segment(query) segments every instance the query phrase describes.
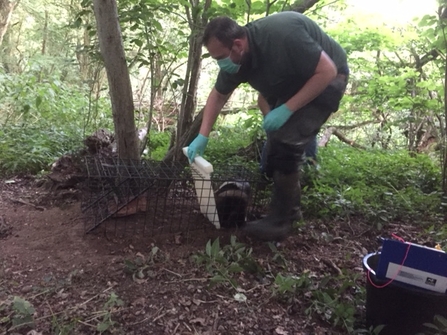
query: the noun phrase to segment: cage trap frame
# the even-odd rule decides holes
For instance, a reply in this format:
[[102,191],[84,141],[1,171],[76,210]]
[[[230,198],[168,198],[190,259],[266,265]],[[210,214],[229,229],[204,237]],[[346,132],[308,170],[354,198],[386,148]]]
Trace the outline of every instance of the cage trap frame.
[[120,235],[135,234],[152,236],[167,233],[188,233],[192,231],[209,229],[213,225],[217,228],[230,228],[243,225],[247,220],[256,219],[266,212],[269,193],[261,179],[259,173],[237,165],[228,165],[215,168],[200,156],[190,166],[177,162],[167,164],[161,161],[147,160],[142,161],[96,156],[85,157],[85,177],[83,197],[81,208],[84,215],[85,233],[102,230],[107,234]]

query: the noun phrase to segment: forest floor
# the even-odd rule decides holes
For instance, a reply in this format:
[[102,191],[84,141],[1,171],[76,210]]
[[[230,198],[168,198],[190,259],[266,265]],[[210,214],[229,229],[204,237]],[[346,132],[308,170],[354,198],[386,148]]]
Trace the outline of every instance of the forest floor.
[[[346,314],[356,328],[365,328],[365,315],[364,298],[365,277],[361,261],[366,254],[376,251],[379,245],[377,237],[396,233],[405,238],[415,237],[420,233],[412,226],[392,223],[380,232],[362,221],[305,222],[285,241],[275,246],[247,239],[236,232],[211,229],[180,239],[176,234],[153,237],[131,236],[116,238],[97,233],[85,234],[83,219],[79,200],[74,197],[65,198],[44,188],[33,178],[14,178],[0,181],[0,334],[148,334],[346,334],[346,328],[330,312],[330,302],[317,299],[316,291],[325,292],[321,279],[355,278],[340,294],[356,309],[354,314]],[[206,256],[206,243],[220,237],[220,250],[230,243],[230,236],[235,235],[246,248],[242,250],[227,249],[224,258]],[[279,286],[273,282],[278,273],[289,279],[308,278],[299,284],[306,288],[289,293],[286,282]],[[240,271],[231,268],[225,257],[251,264]],[[214,286],[209,286],[213,280],[218,283]],[[348,308],[337,300],[341,307]]]

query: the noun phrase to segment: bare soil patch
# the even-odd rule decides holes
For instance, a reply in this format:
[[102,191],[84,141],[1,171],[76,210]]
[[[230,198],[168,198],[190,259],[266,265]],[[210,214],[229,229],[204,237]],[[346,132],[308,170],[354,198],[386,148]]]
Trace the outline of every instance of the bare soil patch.
[[[338,276],[342,274],[358,274],[355,286],[364,287],[364,277],[361,262],[364,255],[377,249],[376,236],[387,235],[388,231],[376,232],[371,226],[361,222],[308,222],[277,247],[277,252],[272,251],[268,244],[247,240],[236,231],[208,230],[183,239],[175,234],[152,237],[128,236],[122,239],[95,233],[85,234],[82,214],[76,192],[54,193],[43,188],[32,178],[14,178],[0,182],[0,334],[99,334],[101,329],[106,334],[344,334],[343,328],[335,328],[317,315],[305,313],[311,301],[276,297],[272,293],[274,274],[279,273],[300,275],[306,272],[315,281],[326,276]],[[220,237],[221,247],[229,243],[231,235],[236,235],[238,241],[253,249],[252,257],[262,268],[238,273],[235,278],[239,288],[235,289],[228,282],[209,288],[211,274],[192,260],[192,255],[205,251],[206,242]],[[13,327],[17,312],[11,308],[14,297],[21,297],[33,306],[33,324],[27,327]],[[418,234],[415,228],[396,224],[388,226],[389,232],[395,232],[407,239]],[[357,323],[360,328],[364,321],[364,306],[357,304]],[[359,294],[354,286],[345,293],[354,296]]]

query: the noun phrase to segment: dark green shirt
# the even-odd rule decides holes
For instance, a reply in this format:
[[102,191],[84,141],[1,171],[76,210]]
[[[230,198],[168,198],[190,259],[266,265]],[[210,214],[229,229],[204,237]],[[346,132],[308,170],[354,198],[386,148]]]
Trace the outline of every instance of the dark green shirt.
[[322,49],[326,52],[341,72],[347,71],[347,59],[346,54],[342,47],[324,32],[314,21],[302,14],[295,12],[280,12],[255,21],[246,25],[249,45],[249,55],[247,60],[241,67],[238,73],[232,75],[220,70],[215,86],[216,90],[222,94],[229,94],[241,83],[248,83],[270,101],[276,101],[284,103],[300,90],[313,74],[319,61]]

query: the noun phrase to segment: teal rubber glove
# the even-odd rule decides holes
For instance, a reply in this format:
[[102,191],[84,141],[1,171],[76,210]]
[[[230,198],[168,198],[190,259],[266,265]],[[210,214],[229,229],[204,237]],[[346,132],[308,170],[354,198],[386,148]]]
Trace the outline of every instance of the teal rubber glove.
[[270,111],[265,117],[263,123],[263,127],[266,132],[269,132],[277,130],[283,125],[285,124],[287,120],[291,117],[292,113],[292,111],[284,104],[283,104],[278,107]]
[[200,134],[191,142],[191,143],[188,148],[187,154],[188,156],[189,162],[192,163],[197,154],[198,155],[203,156],[203,154],[208,142],[208,138]]

